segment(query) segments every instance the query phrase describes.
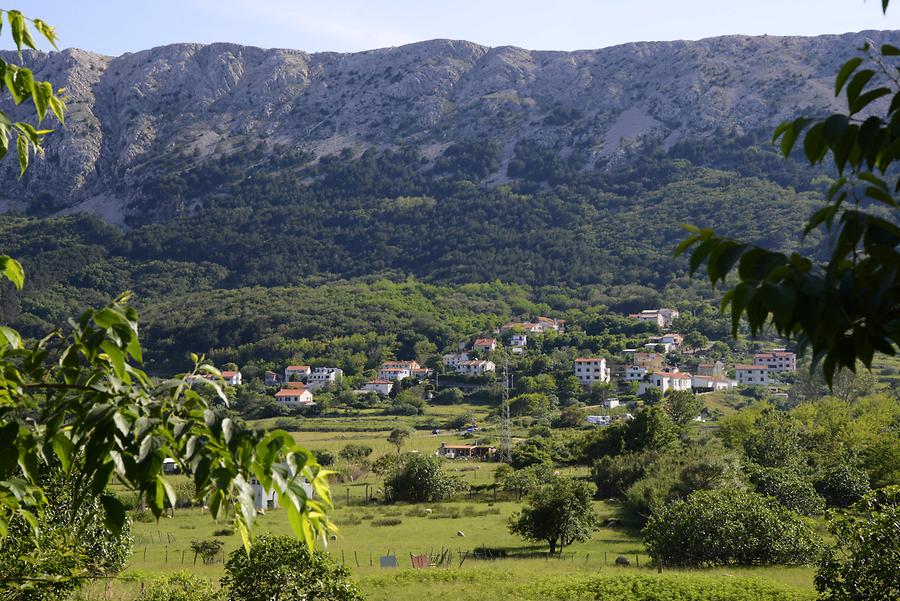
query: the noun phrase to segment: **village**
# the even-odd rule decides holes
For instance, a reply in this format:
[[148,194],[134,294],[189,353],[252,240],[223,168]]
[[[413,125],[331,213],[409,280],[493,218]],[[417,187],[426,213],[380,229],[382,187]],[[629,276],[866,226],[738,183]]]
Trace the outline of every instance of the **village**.
[[[705,360],[707,348],[686,348],[684,336],[672,330],[680,312],[672,308],[659,308],[626,315],[631,320],[652,325],[659,333],[647,337],[643,346],[625,349],[613,356],[582,356],[572,360],[570,373],[586,391],[602,389],[601,401],[595,407],[601,414],[585,415],[585,423],[597,426],[607,426],[616,421],[630,419],[637,406],[672,392],[683,391],[698,395],[743,387],[760,388],[774,398],[787,396],[780,377],[797,371],[797,354],[781,347],[746,355],[743,362],[727,364],[720,360]],[[432,365],[422,365],[412,358],[383,361],[372,378],[363,379],[350,389],[353,394],[389,398],[399,387],[425,383],[429,385],[426,399],[434,395],[443,385],[471,389],[500,385],[510,387],[515,376],[516,361],[526,355],[535,341],[546,335],[565,333],[566,320],[540,316],[529,321],[509,322],[460,344],[457,349],[445,353]],[[276,403],[288,411],[315,408],[317,395],[347,384],[343,370],[336,366],[286,365],[282,373],[264,371],[263,385]],[[495,452],[493,446],[488,453],[474,445],[458,445],[453,448],[442,448],[437,454],[448,457],[484,458]],[[244,378],[239,370],[225,370],[220,374],[228,386],[241,386]],[[706,421],[705,410],[695,417],[696,421]]]

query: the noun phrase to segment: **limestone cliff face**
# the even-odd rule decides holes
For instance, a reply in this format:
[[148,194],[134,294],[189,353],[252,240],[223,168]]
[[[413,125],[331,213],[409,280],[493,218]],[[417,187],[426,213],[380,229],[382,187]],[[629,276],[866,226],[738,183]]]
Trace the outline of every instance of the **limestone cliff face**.
[[160,163],[177,155],[186,166],[216,160],[262,139],[273,149],[301,148],[322,156],[346,148],[387,147],[402,143],[417,146],[431,157],[456,140],[487,137],[501,144],[508,159],[517,140],[529,140],[567,152],[577,145],[599,159],[615,160],[627,145],[649,137],[668,145],[682,139],[707,136],[717,129],[744,131],[773,127],[777,122],[800,113],[817,113],[836,106],[831,84],[838,67],[866,38],[900,44],[900,32],[866,32],[808,38],[730,36],[696,41],[635,43],[603,49],[572,52],[533,51],[511,47],[489,48],[465,41],[439,40],[349,54],[259,48],[228,44],[176,44],[112,58],[76,49],[26,55],[25,62],[40,77],[66,88],[70,110],[65,126],[49,139],[46,155],[19,181],[11,159],[0,165],[5,197],[0,205],[22,208],[40,201],[55,210],[89,210],[116,222],[134,209],[145,184],[166,169]]

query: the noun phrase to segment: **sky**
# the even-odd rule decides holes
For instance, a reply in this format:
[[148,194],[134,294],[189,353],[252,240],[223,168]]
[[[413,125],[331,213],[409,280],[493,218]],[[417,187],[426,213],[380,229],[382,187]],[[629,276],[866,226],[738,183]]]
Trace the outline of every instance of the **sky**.
[[[594,49],[635,41],[694,39],[728,34],[811,35],[875,29],[900,29],[900,5],[883,15],[880,0],[378,0],[147,0],[20,0],[7,5],[56,26],[61,48],[77,47],[104,54],[117,55],[176,42],[229,42],[266,47],[294,48],[309,51],[354,51],[398,45],[434,38],[464,39],[489,46],[514,45],[531,49],[550,50]],[[3,28],[0,47],[10,47],[8,27]]]

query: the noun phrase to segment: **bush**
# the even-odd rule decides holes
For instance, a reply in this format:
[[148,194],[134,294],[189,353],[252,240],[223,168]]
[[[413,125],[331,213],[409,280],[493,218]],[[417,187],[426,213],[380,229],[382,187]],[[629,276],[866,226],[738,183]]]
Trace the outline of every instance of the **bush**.
[[696,566],[785,564],[790,565],[804,565],[813,562],[819,551],[819,542],[812,529],[801,517],[755,493],[731,489],[697,491],[686,498],[654,513],[642,533],[648,553],[655,559],[669,565]]
[[847,507],[857,502],[870,491],[868,474],[863,470],[847,463],[840,463],[826,467],[814,485],[816,489],[830,506]]
[[388,526],[396,526],[402,524],[402,519],[398,518],[384,518],[380,519],[371,520],[370,524],[375,527]]
[[218,529],[213,532],[213,536],[220,537],[228,537],[234,535],[234,529],[229,527],[225,528]]
[[210,564],[214,562],[217,555],[222,549],[224,545],[223,541],[215,540],[205,540],[201,541],[195,540],[191,542],[191,548],[194,553],[196,559],[197,554],[201,557],[204,564]]
[[217,601],[221,599],[221,593],[210,581],[192,574],[179,572],[151,580],[138,597],[136,601]]
[[335,453],[329,450],[321,449],[317,450],[313,450],[311,451],[316,458],[319,463],[322,467],[328,467],[334,465],[337,459],[337,457]]
[[292,537],[263,534],[256,539],[248,554],[242,547],[229,554],[225,567],[226,573],[221,582],[229,601],[269,601],[274,598],[283,601],[307,601],[313,599],[333,601],[362,601],[362,597],[356,586],[349,580],[349,571],[344,567],[335,565],[328,555],[320,551],[310,551],[305,543]]
[[835,546],[828,549],[821,559],[815,580],[816,587],[824,601],[852,601],[868,599],[900,599],[900,534],[897,529],[900,522],[900,486],[890,486],[869,493],[846,514],[835,519],[830,525],[829,530],[835,541]]
[[615,457],[605,456],[594,463],[592,470],[592,479],[597,487],[598,497],[603,498],[621,497],[629,487],[645,476],[647,466],[653,459],[646,454],[629,453]]
[[436,502],[451,498],[456,493],[466,489],[467,485],[457,478],[448,475],[443,471],[441,459],[433,456],[411,455],[402,466],[385,480],[385,498],[390,501],[423,502]]
[[805,515],[819,515],[824,511],[825,499],[817,493],[811,482],[798,473],[796,469],[790,468],[769,468],[757,466],[753,466],[748,469],[749,476],[756,489],[760,494],[774,498],[785,507]]

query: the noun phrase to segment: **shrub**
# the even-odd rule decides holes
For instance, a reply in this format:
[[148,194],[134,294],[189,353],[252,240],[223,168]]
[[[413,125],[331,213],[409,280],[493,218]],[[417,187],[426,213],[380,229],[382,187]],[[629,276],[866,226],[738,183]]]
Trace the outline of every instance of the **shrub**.
[[757,466],[753,466],[748,469],[750,479],[758,493],[775,498],[784,507],[805,515],[818,515],[824,511],[825,499],[817,493],[811,482],[798,473],[796,469],[790,468],[769,468]]
[[372,526],[380,527],[383,526],[396,526],[402,524],[402,519],[398,518],[384,518],[380,519],[375,519],[370,522]]
[[138,597],[136,601],[217,601],[222,598],[220,591],[210,581],[192,574],[179,572],[151,580]]
[[322,467],[328,467],[334,465],[337,459],[337,457],[335,453],[329,450],[321,449],[317,450],[313,450],[311,451],[316,458],[319,463]]
[[223,541],[217,540],[205,540],[201,541],[195,540],[191,542],[191,548],[194,553],[196,558],[197,555],[201,556],[204,564],[210,564],[214,562],[215,558],[222,549],[224,545]]
[[234,529],[229,527],[225,528],[218,529],[213,532],[213,536],[220,537],[226,537],[234,535]]
[[592,470],[592,479],[597,487],[598,497],[603,498],[610,498],[622,496],[629,487],[645,476],[647,466],[653,459],[646,454],[629,453],[615,457],[605,456],[594,463]]
[[828,549],[820,562],[814,582],[824,601],[851,601],[867,599],[900,599],[900,534],[897,529],[900,522],[900,486],[889,486],[867,494],[849,513],[834,520],[828,528],[836,541],[835,546]]
[[426,502],[435,502],[451,498],[454,494],[465,489],[467,485],[459,479],[446,474],[443,470],[441,460],[435,456],[414,455],[409,457],[403,466],[385,480],[385,496],[389,501]]
[[870,491],[868,474],[863,470],[847,463],[840,463],[826,467],[815,483],[815,488],[824,498],[830,506],[847,507],[857,502]]
[[327,554],[320,551],[310,551],[304,542],[292,537],[263,534],[256,539],[248,554],[242,547],[229,554],[225,567],[226,573],[221,582],[229,601],[268,601],[275,599],[282,601],[304,601],[315,599],[334,601],[362,601],[362,597],[356,586],[349,580],[349,572],[345,567],[334,564]]
[[725,488],[692,493],[686,498],[654,513],[642,532],[647,551],[655,559],[669,565],[701,566],[786,564],[791,565],[810,564],[819,552],[819,542],[810,526],[801,517],[755,493]]

